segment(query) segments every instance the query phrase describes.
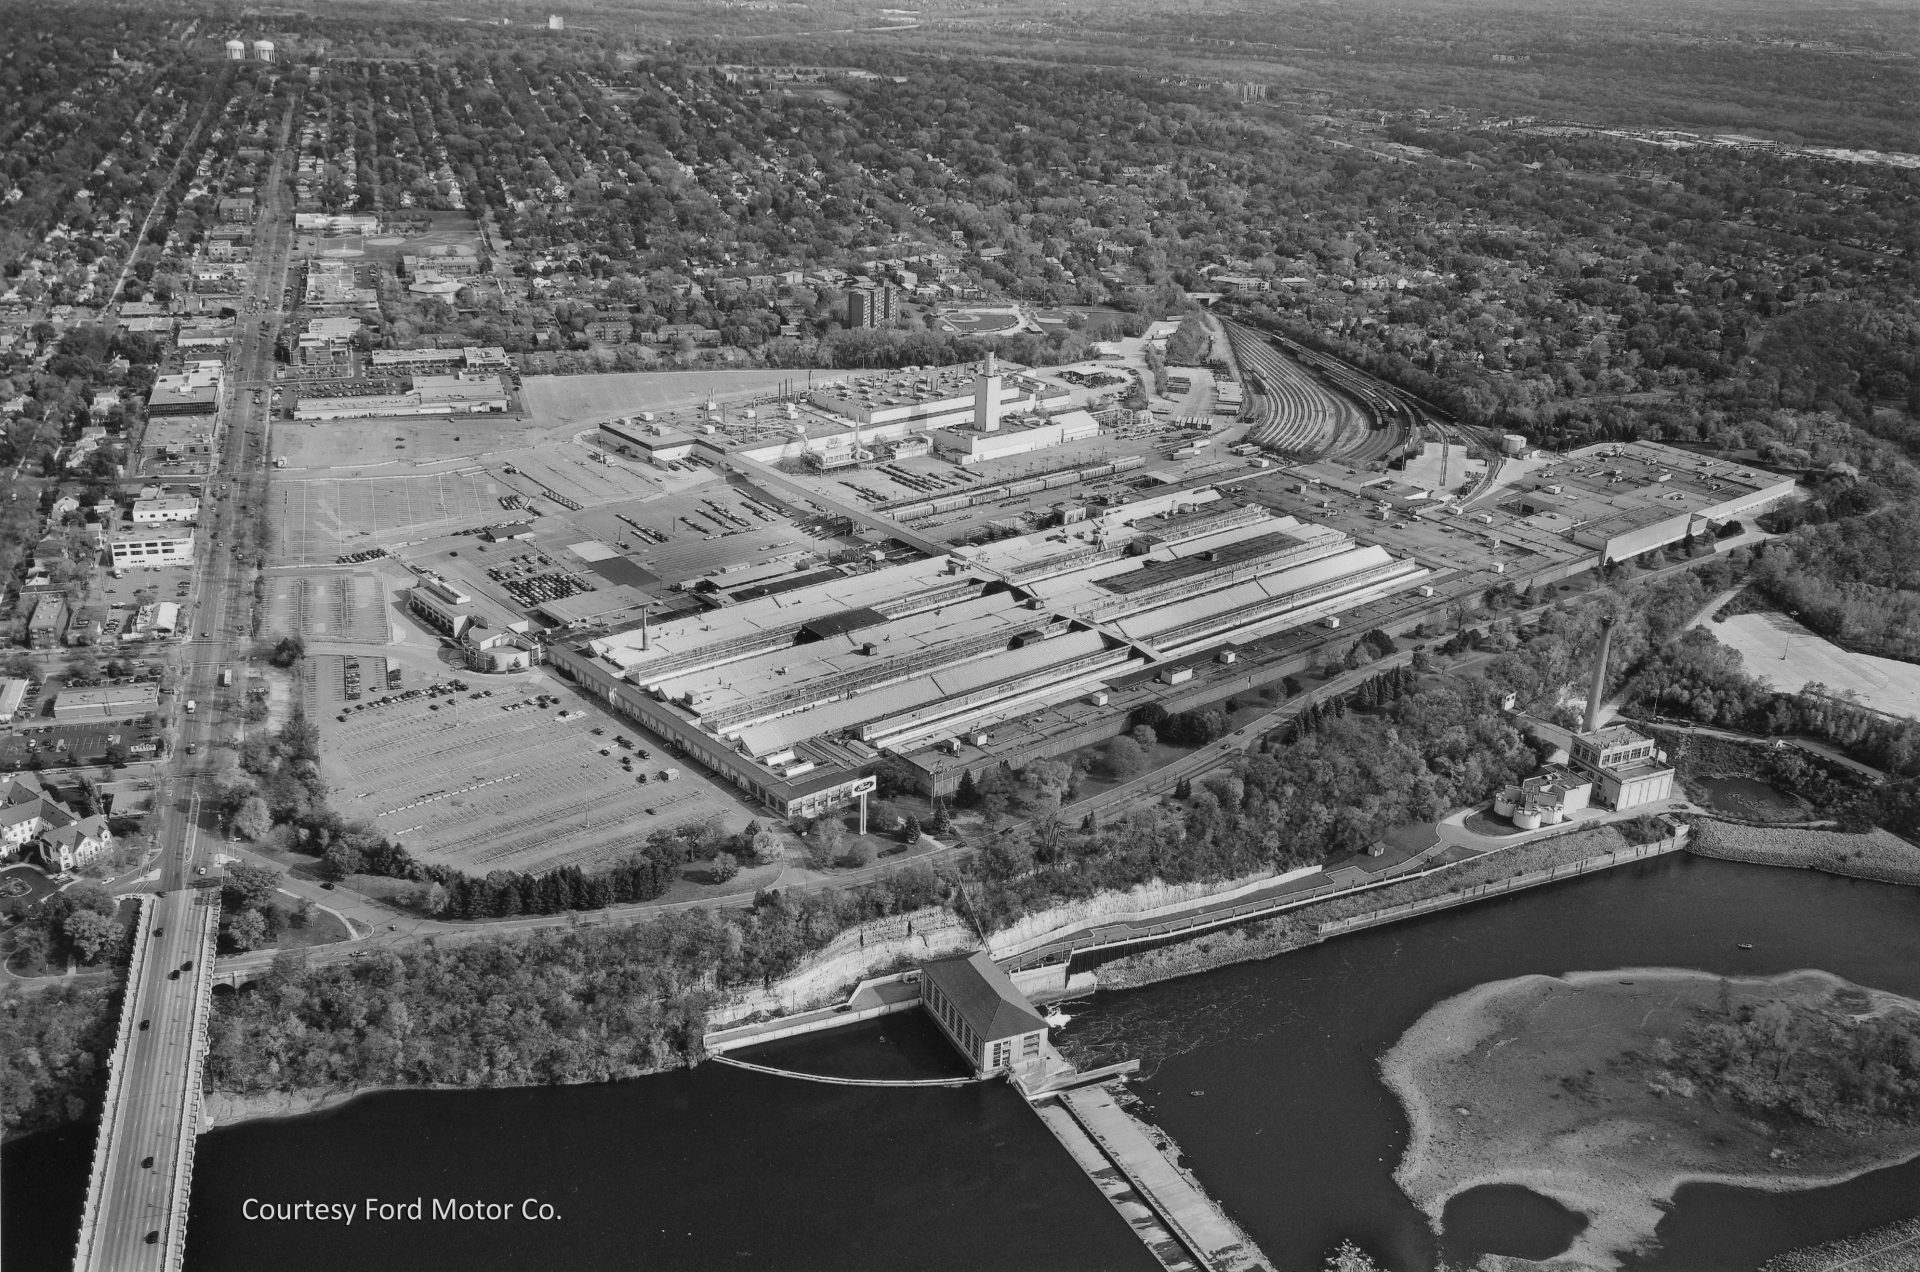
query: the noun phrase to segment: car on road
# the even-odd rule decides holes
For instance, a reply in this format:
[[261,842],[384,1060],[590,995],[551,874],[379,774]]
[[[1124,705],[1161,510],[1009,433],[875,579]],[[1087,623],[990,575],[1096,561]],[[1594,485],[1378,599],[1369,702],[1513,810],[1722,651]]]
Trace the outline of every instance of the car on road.
[[139,1025],[140,1031],[145,1031],[149,1029],[151,1023],[150,1019],[142,1019]]
[[207,867],[201,866],[197,868],[196,874],[203,876],[207,874]]

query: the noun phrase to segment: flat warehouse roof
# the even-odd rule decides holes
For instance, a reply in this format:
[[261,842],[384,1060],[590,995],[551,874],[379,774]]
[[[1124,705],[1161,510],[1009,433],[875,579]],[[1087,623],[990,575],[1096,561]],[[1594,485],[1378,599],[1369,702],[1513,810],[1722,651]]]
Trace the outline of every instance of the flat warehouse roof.
[[817,640],[858,631],[862,629],[886,623],[887,616],[868,606],[859,606],[809,620],[800,626],[803,637]]

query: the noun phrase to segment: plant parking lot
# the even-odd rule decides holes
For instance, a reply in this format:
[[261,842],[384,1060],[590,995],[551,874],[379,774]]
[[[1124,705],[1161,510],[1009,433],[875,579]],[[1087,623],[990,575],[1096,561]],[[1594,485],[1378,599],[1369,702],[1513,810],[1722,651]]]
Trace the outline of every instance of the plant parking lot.
[[[347,817],[368,820],[418,858],[452,864],[479,875],[495,869],[527,871],[574,865],[591,871],[638,847],[651,831],[721,815],[731,831],[745,824],[750,815],[738,802],[627,723],[582,708],[577,695],[555,689],[550,697],[538,681],[472,676],[461,691],[442,681],[442,692],[385,696],[377,659],[361,658],[366,698],[337,707],[320,719],[333,805]],[[670,782],[659,777],[668,768],[678,771]],[[339,680],[324,667],[319,678]]]

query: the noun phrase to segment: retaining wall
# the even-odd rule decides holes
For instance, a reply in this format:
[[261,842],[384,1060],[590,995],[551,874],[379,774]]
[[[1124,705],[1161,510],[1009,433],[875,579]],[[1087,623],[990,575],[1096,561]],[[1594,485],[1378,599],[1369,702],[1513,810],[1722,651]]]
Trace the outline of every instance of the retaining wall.
[[1372,927],[1463,904],[1486,897],[1520,890],[1613,867],[1628,862],[1671,853],[1685,847],[1688,837],[1687,829],[1682,829],[1663,839],[1470,887],[1461,891],[1385,907],[1362,914],[1318,924],[1317,933],[1322,938]]
[[925,959],[976,948],[980,944],[970,925],[945,907],[928,907],[914,912],[871,920],[842,932],[788,976],[763,989],[743,991],[708,1012],[707,1029],[717,1031],[758,1013],[791,1013],[844,1000],[847,987],[901,961]]
[[1100,920],[1147,921],[1179,914],[1183,911],[1232,901],[1261,889],[1320,872],[1322,867],[1313,865],[1281,873],[1262,872],[1224,885],[1203,883],[1170,885],[1157,880],[1136,886],[1125,893],[1103,893],[1086,900],[1038,912],[989,937],[986,947],[996,960],[1015,957],[1031,949],[1058,941],[1063,930]]

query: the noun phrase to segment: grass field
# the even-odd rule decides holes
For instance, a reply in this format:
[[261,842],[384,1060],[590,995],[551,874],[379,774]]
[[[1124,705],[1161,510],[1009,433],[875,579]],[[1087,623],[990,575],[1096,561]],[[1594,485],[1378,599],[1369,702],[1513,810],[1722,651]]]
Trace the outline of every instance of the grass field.
[[1885,712],[1920,717],[1920,665],[1850,652],[1828,641],[1782,613],[1745,613],[1711,625],[1716,638],[1742,653],[1747,671],[1779,691],[1793,692],[1814,681],[1824,685],[1831,692],[1855,691],[1864,704]]

